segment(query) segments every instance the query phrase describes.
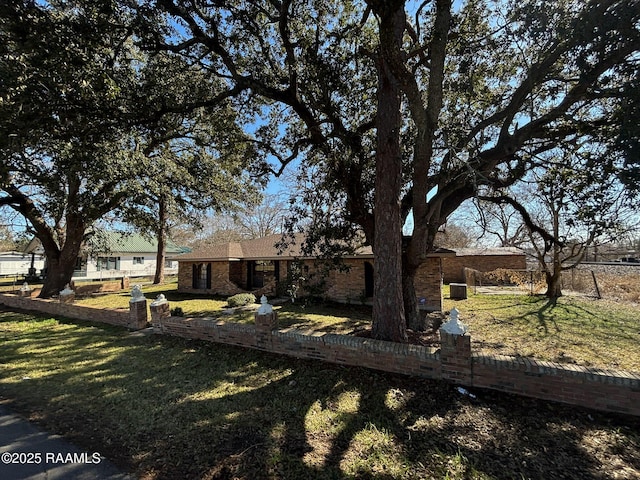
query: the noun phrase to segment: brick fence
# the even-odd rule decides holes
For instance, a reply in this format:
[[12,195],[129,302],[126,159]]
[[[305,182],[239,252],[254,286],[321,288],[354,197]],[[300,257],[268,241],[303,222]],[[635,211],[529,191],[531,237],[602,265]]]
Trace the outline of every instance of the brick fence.
[[607,411],[625,413],[640,416],[640,373],[604,370],[575,366],[524,358],[471,354],[471,336],[450,334],[440,329],[441,348],[437,350],[423,346],[402,344],[337,334],[310,334],[295,330],[277,330],[277,318],[256,315],[256,325],[228,323],[208,318],[186,318],[170,316],[168,302],[151,306],[152,326],[158,333],[258,349],[300,358],[318,360],[345,365],[357,366],[433,379],[441,379],[464,386],[484,388]]
[[130,309],[117,309],[99,308],[65,303],[59,300],[27,297],[11,294],[0,294],[0,303],[10,308],[42,312],[50,315],[82,320],[87,320],[125,327],[136,330],[147,327],[148,322],[147,307],[146,302],[130,302]]
[[[554,363],[527,358],[472,354],[469,334],[458,335],[440,329],[441,347],[437,349],[422,346],[396,343],[338,334],[312,334],[296,330],[277,330],[277,312],[266,315],[256,315],[256,325],[229,323],[210,318],[187,318],[171,316],[169,304],[166,300],[159,300],[150,304],[151,323],[156,333],[256,349],[305,359],[318,360],[344,365],[356,366],[432,379],[441,379],[455,384],[489,389],[612,412],[623,413],[640,416],[640,373],[606,370]],[[133,329],[146,327],[147,302],[132,302],[130,310],[106,310],[62,303],[58,301],[24,298],[14,295],[0,294],[0,302],[13,308],[43,311],[49,314],[126,326]],[[144,322],[140,321],[144,311]]]

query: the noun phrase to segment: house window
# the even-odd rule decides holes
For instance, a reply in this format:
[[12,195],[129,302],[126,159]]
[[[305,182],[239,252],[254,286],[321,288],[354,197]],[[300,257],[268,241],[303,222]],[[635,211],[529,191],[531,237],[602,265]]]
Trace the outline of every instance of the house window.
[[120,257],[98,257],[97,266],[97,270],[120,270]]
[[255,271],[264,273],[267,272],[273,272],[275,269],[274,262],[272,261],[256,261],[255,264]]
[[165,260],[165,268],[173,268],[173,264],[172,260]]
[[199,275],[198,288],[201,289],[206,289],[207,287],[207,268],[203,265],[201,265],[199,269]]
[[133,257],[133,264],[136,265],[143,265],[144,263],[144,257]]
[[203,264],[194,264],[192,267],[192,287],[195,289],[211,289],[212,268],[211,263]]
[[266,260],[268,261],[250,261],[248,265],[248,288],[262,288],[268,280],[270,278],[275,276],[276,267],[274,261]]
[[74,269],[77,272],[86,270],[87,264],[86,259],[85,259],[81,257],[77,257],[76,262]]

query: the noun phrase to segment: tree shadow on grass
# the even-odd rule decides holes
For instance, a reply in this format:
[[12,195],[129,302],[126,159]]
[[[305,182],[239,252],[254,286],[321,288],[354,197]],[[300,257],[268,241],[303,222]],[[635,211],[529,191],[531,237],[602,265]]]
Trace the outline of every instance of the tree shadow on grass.
[[[471,478],[482,475],[495,478],[606,478],[599,473],[599,460],[587,454],[581,442],[585,430],[601,428],[609,421],[598,415],[534,401],[482,393],[473,401],[460,395],[451,385],[376,373],[361,369],[336,370],[327,366],[311,387],[307,379],[313,367],[305,362],[287,378],[234,398],[240,404],[260,398],[264,403],[264,411],[255,410],[226,430],[230,435],[215,449],[224,453],[222,461],[224,469],[217,465],[207,472],[214,478],[339,478],[345,477],[386,479],[395,478]],[[308,414],[334,413],[324,432],[311,429]],[[349,394],[359,398],[357,409],[337,415],[342,396]],[[627,462],[639,467],[633,456],[639,447],[637,443],[627,453]],[[224,406],[215,399],[207,408],[218,411]]]
[[[618,474],[640,471],[640,422],[630,419],[501,394],[478,391],[476,399],[460,394],[453,386],[443,383],[289,358],[254,351],[165,337],[133,337],[121,330],[78,327],[57,331],[34,331],[3,346],[3,354],[14,370],[0,370],[0,393],[15,399],[15,405],[39,416],[49,428],[70,437],[89,450],[101,452],[145,478],[206,478],[287,479],[372,478],[379,479],[402,478],[567,478],[603,479]],[[47,375],[24,382],[6,380],[22,375],[20,360],[39,351],[35,368],[45,370]],[[601,436],[595,442],[585,444],[585,438]],[[28,343],[38,347],[30,352],[25,349]]]
[[553,323],[555,331],[561,331],[554,319],[554,317],[552,314],[553,309],[557,307],[557,298],[552,297],[547,299],[546,304],[541,307],[537,312],[537,316],[539,325],[543,330],[546,336],[549,332],[549,330],[547,322],[550,321]]

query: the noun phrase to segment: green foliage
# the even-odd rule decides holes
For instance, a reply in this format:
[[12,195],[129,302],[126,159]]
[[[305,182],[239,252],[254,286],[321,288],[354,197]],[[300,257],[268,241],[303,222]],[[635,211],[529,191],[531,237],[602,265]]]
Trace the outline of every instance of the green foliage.
[[130,3],[77,0],[69,2],[13,2],[0,10],[0,128],[5,133],[0,140],[0,207],[6,205],[22,215],[44,247],[50,269],[41,295],[48,296],[70,280],[80,247],[96,223],[129,221],[145,232],[167,233],[169,222],[194,218],[193,209],[224,209],[258,200],[256,181],[243,171],[256,155],[238,127],[233,107],[220,93],[224,86],[199,73],[180,57],[168,55],[148,55],[138,48],[146,33],[135,19]]
[[[168,229],[169,225],[159,225],[159,217],[170,219],[171,223],[192,223],[198,226],[199,216],[193,212],[212,210],[233,210],[256,203],[259,198],[256,181],[244,170],[250,168],[256,154],[236,122],[237,115],[228,101],[215,98],[225,88],[221,82],[213,82],[179,56],[159,54],[150,57],[141,67],[139,93],[146,102],[139,108],[146,109],[146,117],[153,120],[143,134],[136,139],[145,155],[140,159],[145,173],[140,175],[138,189],[133,191],[126,206],[125,219],[143,231]],[[164,211],[158,211],[161,205]]]
[[[403,220],[413,213],[414,233],[404,244],[405,265],[417,266],[434,247],[435,232],[464,201],[475,196],[479,188],[503,189],[519,182],[540,164],[537,156],[558,146],[573,144],[607,148],[628,156],[633,151],[635,124],[624,112],[637,78],[640,8],[638,1],[582,2],[503,1],[425,2],[415,12],[408,2],[347,2],[310,0],[274,4],[266,1],[213,3],[194,9],[174,1],[162,2],[169,24],[182,25],[179,31],[157,33],[169,45],[162,47],[199,61],[204,70],[228,82],[245,104],[246,120],[261,126],[255,130],[256,145],[274,165],[264,161],[264,171],[279,172],[296,158],[303,159],[293,204],[298,208],[290,230],[310,226],[310,247],[332,252],[361,235],[379,251],[376,286],[402,275],[397,245]],[[400,311],[401,286],[394,283],[390,309]],[[631,173],[636,176],[637,159],[626,158]],[[144,20],[151,24],[156,20],[156,12]],[[382,276],[386,266],[397,271]],[[388,199],[376,206],[375,197]],[[385,164],[384,174],[375,170]]]
[[0,205],[6,205],[23,216],[44,247],[50,271],[41,294],[49,295],[70,279],[80,246],[89,227],[106,214],[117,209],[127,196],[129,188],[136,188],[136,178],[141,171],[137,152],[132,146],[130,135],[134,127],[133,117],[137,98],[133,88],[136,75],[135,50],[131,41],[126,9],[79,0],[47,5],[34,2],[14,2],[0,10],[0,76],[4,79],[0,91],[0,130],[8,133],[0,138]]
[[242,294],[237,294],[228,298],[227,303],[229,307],[236,307],[245,306],[251,304],[256,303],[256,295],[249,293],[240,293]]
[[285,289],[286,294],[294,303],[298,295],[298,293],[303,283],[306,280],[303,274],[303,266],[301,262],[293,261],[295,262],[290,262],[287,274]]

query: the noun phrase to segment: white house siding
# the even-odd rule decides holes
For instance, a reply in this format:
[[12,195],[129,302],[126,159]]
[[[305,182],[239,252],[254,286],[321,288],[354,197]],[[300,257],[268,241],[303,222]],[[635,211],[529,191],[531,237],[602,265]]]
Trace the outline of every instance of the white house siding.
[[[0,253],[0,276],[21,275],[26,275],[31,265],[31,255],[24,255],[18,252],[7,252],[5,253]],[[44,259],[40,256],[36,255],[34,265],[38,274],[44,267]]]
[[[113,253],[108,255],[108,258],[117,259],[117,264],[119,268],[113,268],[115,262],[109,262],[106,269],[103,261],[101,267],[98,266],[98,258],[89,258],[86,265],[86,270],[81,273],[77,272],[76,277],[84,277],[96,279],[128,276],[130,277],[151,276],[155,274],[156,264],[156,255],[147,253]],[[178,269],[176,261],[172,261],[170,267],[165,266],[165,274],[177,274]],[[135,258],[143,258],[142,263],[135,262]]]

